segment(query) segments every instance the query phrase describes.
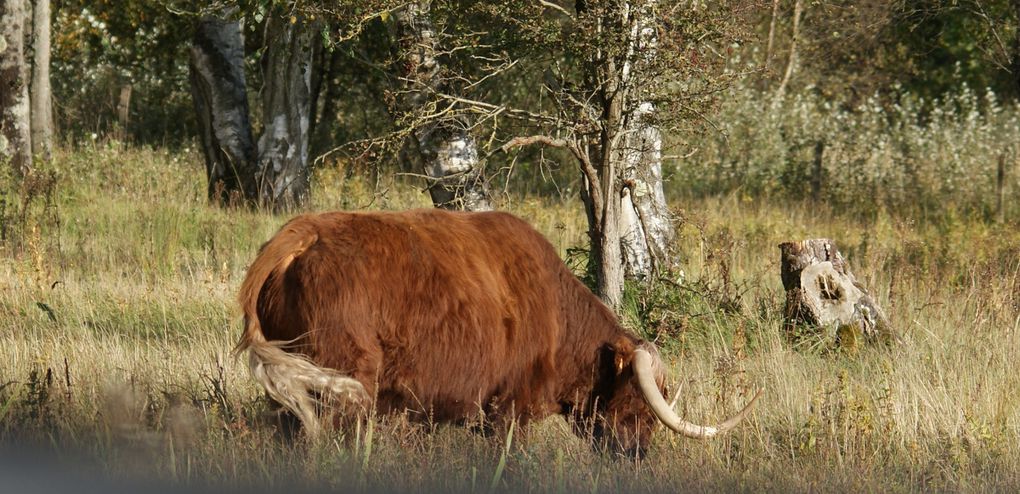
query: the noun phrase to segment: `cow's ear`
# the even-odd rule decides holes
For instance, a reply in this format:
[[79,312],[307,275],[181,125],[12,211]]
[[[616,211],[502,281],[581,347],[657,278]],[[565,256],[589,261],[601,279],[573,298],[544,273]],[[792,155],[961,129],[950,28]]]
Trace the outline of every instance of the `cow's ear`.
[[617,376],[621,374],[631,363],[633,359],[635,347],[633,342],[626,338],[620,338],[615,342],[613,343],[614,357],[614,371]]

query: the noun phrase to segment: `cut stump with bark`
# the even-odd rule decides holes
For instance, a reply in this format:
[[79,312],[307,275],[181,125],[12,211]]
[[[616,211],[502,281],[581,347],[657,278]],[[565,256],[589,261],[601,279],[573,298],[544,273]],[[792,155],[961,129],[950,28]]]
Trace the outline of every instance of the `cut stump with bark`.
[[894,339],[894,334],[884,313],[864,287],[854,277],[845,258],[840,253],[831,239],[810,239],[797,242],[787,242],[779,245],[781,252],[781,275],[786,295],[784,314],[786,328],[792,331],[796,326],[804,324],[823,328],[833,336],[841,346],[855,347],[858,339],[863,338],[869,341]]

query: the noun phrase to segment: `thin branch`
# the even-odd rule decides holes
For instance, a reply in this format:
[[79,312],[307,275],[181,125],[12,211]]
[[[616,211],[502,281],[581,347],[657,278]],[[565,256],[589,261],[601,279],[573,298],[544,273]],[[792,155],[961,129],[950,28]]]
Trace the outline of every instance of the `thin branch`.
[[568,146],[568,143],[564,140],[542,135],[535,135],[531,136],[526,136],[516,137],[512,139],[499,148],[501,152],[505,153],[514,148],[518,147],[522,147],[534,144],[541,144],[552,147],[564,148]]
[[509,116],[528,121],[551,123],[557,123],[558,119],[545,115],[508,107],[465,98],[445,93],[437,93],[438,96],[451,101],[455,103],[459,103],[475,109],[479,109],[488,112],[500,110]]
[[766,47],[765,64],[767,70],[770,66],[773,53],[774,40],[776,28],[780,0],[773,0],[772,10],[767,43]]
[[573,14],[561,6],[552,2],[545,0],[537,0],[539,4],[547,8],[553,9],[561,13],[569,18],[573,19]]
[[473,171],[469,170],[467,171],[460,171],[454,172],[441,176],[434,176],[409,172],[398,172],[393,175],[398,176],[404,176],[424,179],[424,180],[435,183],[442,182],[454,177],[463,176],[467,175]]
[[802,9],[802,4],[801,0],[795,1],[790,51],[788,61],[784,75],[776,92],[775,99],[773,103],[777,105],[784,97],[785,91],[794,71],[797,61],[797,44],[799,36],[799,26]]
[[463,91],[468,91],[481,84],[485,81],[493,77],[495,77],[511,69],[519,63],[520,59],[516,59],[511,62],[507,62],[500,66],[490,71],[484,76],[473,82],[464,86]]
[[980,1],[974,1],[976,9],[972,9],[972,13],[983,19],[991,33],[999,50],[998,54],[994,53],[994,50],[985,48],[979,43],[978,45],[988,56],[991,62],[1008,73],[1011,72],[1010,68],[1000,61],[996,55],[1001,56],[1008,64],[1012,57],[1003,40],[1000,35],[995,22],[988,15]]
[[685,160],[689,158],[698,152],[701,148],[696,147],[688,153],[683,155],[679,155],[675,154],[661,156],[663,161],[668,160]]

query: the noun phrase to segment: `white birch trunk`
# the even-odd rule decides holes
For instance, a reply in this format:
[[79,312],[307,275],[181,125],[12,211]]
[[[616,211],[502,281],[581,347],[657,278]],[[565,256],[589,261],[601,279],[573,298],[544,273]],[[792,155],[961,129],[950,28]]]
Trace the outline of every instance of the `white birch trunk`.
[[[423,170],[430,180],[429,192],[436,207],[477,211],[492,209],[481,171],[476,141],[467,130],[468,124],[462,118],[451,115],[439,121],[415,125],[414,136],[422,162]],[[439,43],[429,16],[430,5],[428,0],[422,0],[409,3],[395,15],[404,63],[406,69],[407,93],[404,99],[402,111],[410,112],[435,102],[432,95],[444,91],[446,85],[440,75],[441,67],[437,57]]]
[[7,161],[17,174],[23,175],[31,170],[31,155],[30,106],[27,64],[24,57],[25,13],[23,0],[0,0],[0,113],[0,160]]
[[227,10],[219,15],[203,17],[198,23],[190,50],[190,73],[192,92],[207,169],[209,199],[219,203],[231,203],[238,199],[253,203],[260,201],[256,148],[251,129],[243,63],[243,34],[239,21],[231,19],[233,12]]
[[640,105],[638,111],[633,114],[628,126],[628,140],[623,177],[626,190],[622,198],[625,218],[631,218],[632,224],[624,224],[623,233],[624,250],[628,274],[637,278],[643,278],[656,269],[670,267],[673,262],[670,255],[670,245],[676,235],[663,189],[661,152],[662,138],[657,128],[643,121],[654,111],[650,103],[645,102]]
[[32,147],[32,154],[46,161],[50,160],[52,149],[53,124],[52,111],[52,100],[50,74],[51,39],[50,32],[50,0],[32,0],[32,56],[30,98],[31,104],[31,113],[30,120]]
[[[622,210],[621,238],[627,274],[633,278],[644,279],[657,269],[670,267],[672,263],[669,248],[675,234],[662,184],[662,135],[653,122],[655,107],[651,102],[642,100],[639,88],[633,88],[631,94],[635,95],[629,103],[632,109],[626,125],[622,174],[625,190],[621,196]],[[624,72],[625,82],[630,83],[634,73],[644,70],[645,65],[657,56],[657,41],[654,25],[654,2],[647,2],[630,10],[632,24],[630,61]]]
[[300,18],[293,22],[286,18],[275,16],[269,20],[268,32],[270,37],[266,57],[262,107],[265,121],[265,127],[258,143],[260,168],[269,187],[264,191],[275,208],[287,209],[304,203],[309,193],[309,139],[311,120],[311,87],[314,56],[314,30],[306,19]]

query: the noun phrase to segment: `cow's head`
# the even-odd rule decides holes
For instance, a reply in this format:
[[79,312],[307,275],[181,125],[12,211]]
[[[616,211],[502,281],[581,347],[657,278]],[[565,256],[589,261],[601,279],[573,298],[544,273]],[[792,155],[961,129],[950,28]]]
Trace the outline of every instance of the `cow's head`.
[[658,352],[653,344],[646,342],[634,342],[626,338],[621,338],[614,343],[605,345],[600,351],[597,378],[589,404],[582,415],[578,431],[588,433],[597,449],[607,448],[613,452],[631,457],[643,457],[650,443],[652,435],[660,423],[672,430],[688,437],[707,439],[732,429],[747,415],[760,392],[735,416],[716,426],[701,426],[686,421],[673,412],[673,405],[666,403],[666,372]]

